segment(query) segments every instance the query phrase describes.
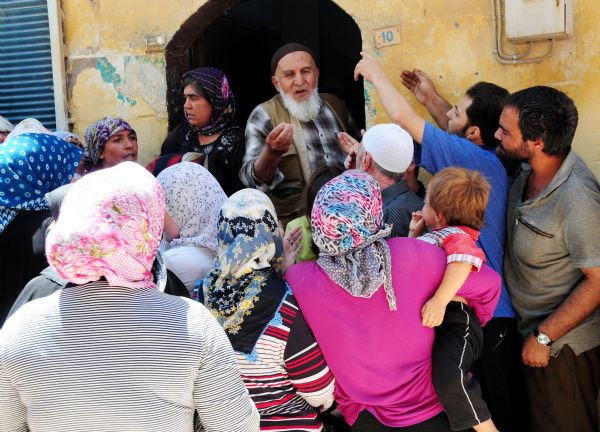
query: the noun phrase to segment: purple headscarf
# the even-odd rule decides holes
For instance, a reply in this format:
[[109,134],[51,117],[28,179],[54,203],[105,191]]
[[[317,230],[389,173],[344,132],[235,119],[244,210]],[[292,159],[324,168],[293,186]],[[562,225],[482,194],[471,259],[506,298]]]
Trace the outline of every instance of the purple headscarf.
[[236,108],[236,103],[233,93],[230,88],[227,78],[223,72],[217,68],[207,67],[201,67],[187,72],[183,75],[183,79],[190,77],[194,79],[204,92],[212,108],[212,114],[210,123],[200,127],[189,125],[201,135],[211,135],[223,131],[233,120]]
[[114,135],[123,131],[135,131],[126,121],[120,118],[112,117],[104,117],[91,124],[85,131],[84,135],[85,143],[85,147],[82,159],[85,165],[86,171],[92,171],[98,168],[100,164],[100,156],[104,149],[106,142]]

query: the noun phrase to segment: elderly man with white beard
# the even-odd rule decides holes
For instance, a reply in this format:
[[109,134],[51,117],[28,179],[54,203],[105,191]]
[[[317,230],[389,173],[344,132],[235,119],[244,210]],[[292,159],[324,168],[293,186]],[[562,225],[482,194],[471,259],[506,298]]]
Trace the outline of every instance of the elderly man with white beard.
[[284,224],[301,215],[302,194],[312,173],[322,166],[342,166],[346,155],[339,143],[339,132],[346,131],[358,139],[360,134],[344,102],[331,94],[319,94],[317,87],[319,72],[313,52],[305,46],[297,43],[288,43],[276,51],[271,60],[272,82],[279,94],[256,107],[249,117],[246,128],[246,152],[240,174],[241,181],[248,187],[256,188],[266,193],[273,202],[280,219]]

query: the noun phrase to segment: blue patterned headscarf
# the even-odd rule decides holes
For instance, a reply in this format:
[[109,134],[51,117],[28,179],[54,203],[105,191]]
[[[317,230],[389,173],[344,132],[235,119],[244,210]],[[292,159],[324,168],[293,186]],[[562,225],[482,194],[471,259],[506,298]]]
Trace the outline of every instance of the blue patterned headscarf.
[[88,172],[99,168],[101,164],[100,157],[104,149],[106,142],[114,135],[123,131],[134,131],[130,124],[121,118],[113,117],[105,117],[94,122],[84,132],[85,146],[83,157],[83,161]]
[[82,151],[78,148],[55,136],[44,134],[31,133],[9,138],[0,148],[0,234],[17,215],[20,210],[36,211],[49,209],[49,205],[45,198],[45,194],[61,186],[70,182],[80,161]]
[[[266,283],[276,276],[275,270],[279,268],[282,262],[283,246],[273,205],[265,194],[255,189],[244,189],[233,194],[223,205],[219,214],[218,229],[218,253],[215,262],[216,268],[205,276],[203,283],[204,303],[225,330],[236,351],[250,352],[263,327],[270,321],[275,311],[275,305],[270,305],[266,296],[258,298]],[[277,306],[285,291],[282,291],[279,299],[273,299]]]
[[189,77],[193,78],[202,89],[207,97],[212,109],[211,119],[210,123],[200,127],[189,125],[201,135],[212,135],[216,133],[221,132],[233,121],[236,108],[236,102],[226,76],[221,70],[211,67],[202,67],[186,72],[183,76],[184,80]]

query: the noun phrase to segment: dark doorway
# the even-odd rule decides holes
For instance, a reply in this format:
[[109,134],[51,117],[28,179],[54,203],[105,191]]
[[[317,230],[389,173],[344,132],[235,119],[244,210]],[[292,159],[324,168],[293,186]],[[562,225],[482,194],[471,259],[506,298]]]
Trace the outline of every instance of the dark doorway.
[[276,94],[270,79],[270,60],[273,52],[283,44],[292,41],[301,42],[313,49],[319,58],[320,78],[318,91],[333,93],[345,100],[358,125],[364,128],[364,97],[362,81],[354,82],[352,74],[355,64],[359,60],[362,41],[360,31],[353,19],[331,0],[304,0],[300,2],[289,0],[243,0],[222,2],[220,14],[214,5],[217,1],[210,1],[185,23],[167,47],[167,72],[169,128],[173,128],[183,120],[181,92],[179,85],[182,73],[197,66],[215,66],[225,71],[238,102],[237,120],[243,126],[254,107]]

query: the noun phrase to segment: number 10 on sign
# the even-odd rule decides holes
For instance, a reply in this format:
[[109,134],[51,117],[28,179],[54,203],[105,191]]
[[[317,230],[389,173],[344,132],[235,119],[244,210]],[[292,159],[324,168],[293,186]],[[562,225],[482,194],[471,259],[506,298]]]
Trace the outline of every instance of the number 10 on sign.
[[401,43],[400,42],[400,37],[399,26],[395,26],[374,30],[373,29],[373,33],[375,41],[375,45],[377,48]]

